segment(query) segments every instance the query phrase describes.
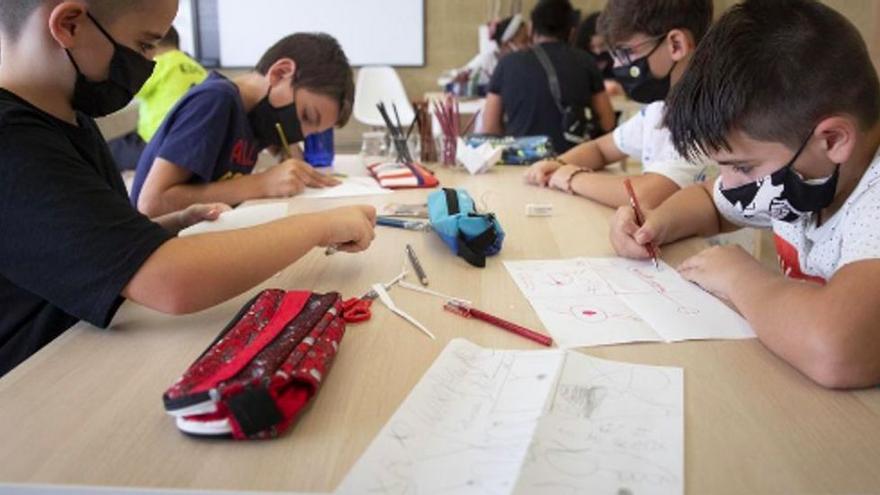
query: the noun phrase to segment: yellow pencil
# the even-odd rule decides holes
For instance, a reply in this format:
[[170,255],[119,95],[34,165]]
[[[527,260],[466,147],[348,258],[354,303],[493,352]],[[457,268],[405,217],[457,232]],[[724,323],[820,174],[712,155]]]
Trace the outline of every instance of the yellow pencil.
[[276,129],[278,132],[282,145],[282,153],[285,159],[291,159],[292,155],[287,137],[285,133],[281,124],[276,122]]

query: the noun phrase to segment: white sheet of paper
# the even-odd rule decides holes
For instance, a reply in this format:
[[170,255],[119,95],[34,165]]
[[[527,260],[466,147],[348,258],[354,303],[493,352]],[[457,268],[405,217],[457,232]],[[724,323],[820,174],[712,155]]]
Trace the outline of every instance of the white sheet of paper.
[[296,198],[329,199],[365,196],[391,194],[391,190],[383,188],[379,185],[377,181],[370,177],[349,177],[341,180],[341,184],[337,186],[322,189],[308,188]]
[[[681,369],[640,366],[598,360],[582,354],[558,350],[538,351],[499,351],[481,348],[461,338],[450,342],[347,475],[336,494],[380,493],[385,494],[444,493],[466,494],[565,493],[592,492],[592,486],[631,488],[634,493],[642,493],[642,488],[663,488],[645,493],[683,494],[683,382]],[[602,464],[606,451],[614,456]],[[580,469],[576,464],[582,460],[589,462]],[[661,480],[655,474],[658,470],[665,476]],[[614,486],[616,478],[627,481]],[[617,489],[598,493],[618,493]]]
[[519,494],[551,495],[585,493],[676,495],[684,493],[684,452],[683,373],[682,369],[636,365],[603,360],[569,351],[547,413],[541,418],[515,491]]
[[202,222],[183,230],[179,233],[181,237],[212,232],[217,232],[250,227],[280,219],[288,215],[288,203],[276,202],[238,208],[221,214],[217,220],[212,222],[208,221]]
[[674,269],[662,262],[659,272],[651,263],[617,258],[577,258],[564,260],[504,262],[509,272],[559,346],[565,348],[647,341],[676,341],[694,339],[737,339],[754,337],[752,330],[742,317],[716,298],[681,277]]

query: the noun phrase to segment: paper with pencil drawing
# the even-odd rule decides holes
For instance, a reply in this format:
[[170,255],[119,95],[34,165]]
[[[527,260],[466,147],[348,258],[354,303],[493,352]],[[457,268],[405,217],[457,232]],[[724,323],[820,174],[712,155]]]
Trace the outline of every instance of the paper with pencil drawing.
[[341,494],[369,493],[386,494],[437,493],[474,494],[564,494],[587,493],[682,494],[684,474],[683,370],[604,361],[571,351],[499,351],[481,348],[461,338],[451,341],[366,450],[337,490]]
[[212,232],[217,232],[251,227],[280,219],[288,215],[288,204],[284,202],[269,203],[236,208],[236,209],[222,213],[216,221],[203,221],[179,232],[181,237]]
[[674,269],[662,262],[659,272],[648,262],[614,258],[577,258],[564,260],[504,262],[509,272],[559,346],[564,348],[648,341],[670,342],[694,339],[738,339],[755,337],[753,331],[742,317],[719,300],[681,277]]

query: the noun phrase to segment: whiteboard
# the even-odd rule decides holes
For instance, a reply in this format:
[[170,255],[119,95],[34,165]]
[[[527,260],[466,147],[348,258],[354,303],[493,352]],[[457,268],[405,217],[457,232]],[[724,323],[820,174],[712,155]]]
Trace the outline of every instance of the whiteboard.
[[333,35],[340,43],[352,64],[358,66],[369,65],[424,66],[424,0],[218,0],[218,20],[220,43],[220,64],[225,67],[253,67],[268,48],[283,37],[296,32],[323,32]]

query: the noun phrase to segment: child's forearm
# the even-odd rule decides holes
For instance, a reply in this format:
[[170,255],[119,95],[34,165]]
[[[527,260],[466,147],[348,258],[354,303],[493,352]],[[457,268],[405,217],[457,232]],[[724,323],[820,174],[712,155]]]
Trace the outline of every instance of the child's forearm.
[[223,203],[231,205],[236,205],[248,200],[263,197],[260,186],[260,179],[259,174],[238,177],[218,182],[203,184],[178,184],[158,193],[150,198],[142,195],[139,201],[138,208],[149,216],[156,217],[184,209],[193,204],[206,203]]
[[594,174],[580,174],[574,177],[570,184],[574,193],[613,208],[629,205],[630,201],[624,183],[627,178],[631,180],[641,206],[648,209],[653,209],[680,189],[678,185],[668,178],[655,174],[648,174],[632,177],[599,173]]
[[574,147],[559,157],[566,163],[590,170],[600,170],[604,168],[613,161],[611,157],[606,157],[599,146],[597,140],[592,140]]
[[171,314],[183,314],[202,310],[233,297],[258,284],[302,257],[324,241],[326,222],[322,222],[317,215],[298,215],[251,228],[172,239],[157,250],[141,268],[123,292],[124,296],[143,305]]
[[[858,295],[864,289],[874,291],[874,284],[850,285],[847,280],[834,280],[827,286],[790,280],[755,264],[737,271],[736,280],[729,282],[733,288],[729,293],[731,301],[752,326],[762,343],[773,352],[815,381],[829,388],[856,388],[876,385],[880,379],[880,339],[876,335],[877,311],[865,307],[875,305],[872,300]],[[864,274],[855,272],[860,268],[851,266],[843,277],[852,280]]]
[[679,240],[695,236],[709,237],[720,233],[722,228],[721,219],[707,186],[703,184],[697,184],[680,190],[671,196],[651,213],[655,225],[662,226],[663,237],[657,240],[662,244],[667,244]]

